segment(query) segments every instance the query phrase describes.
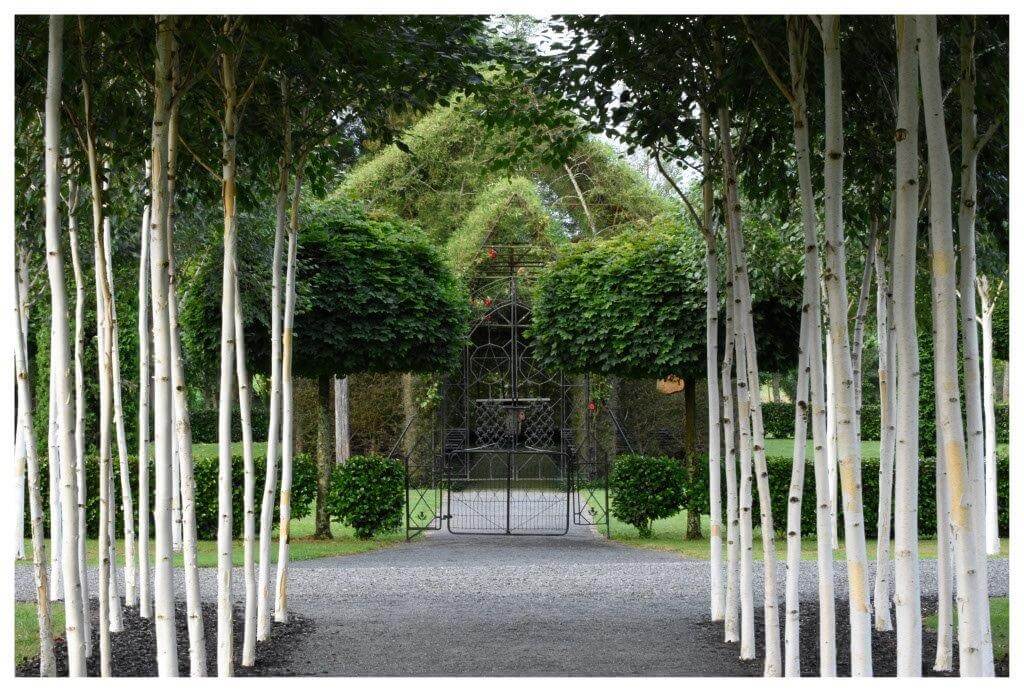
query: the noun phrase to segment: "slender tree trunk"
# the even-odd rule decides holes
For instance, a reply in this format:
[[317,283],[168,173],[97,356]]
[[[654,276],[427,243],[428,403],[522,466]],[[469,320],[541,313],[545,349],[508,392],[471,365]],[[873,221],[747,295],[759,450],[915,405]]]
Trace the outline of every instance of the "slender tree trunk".
[[563,167],[573,187],[576,197],[580,204],[588,225],[588,229],[592,237],[597,237],[597,230],[593,216],[582,190],[574,173],[568,162],[562,166]]
[[774,545],[774,530],[764,446],[764,432],[760,398],[760,384],[752,312],[752,305],[740,217],[740,206],[736,183],[737,177],[730,138],[731,134],[730,115],[727,108],[722,107],[719,116],[721,132],[724,177],[726,181],[725,197],[728,222],[728,233],[734,275],[733,285],[739,308],[735,317],[736,327],[737,372],[746,376],[744,381],[737,380],[741,433],[745,422],[743,398],[746,393],[749,410],[750,435],[746,446],[753,457],[758,489],[764,565],[765,676],[782,676],[783,672],[778,607],[776,557]]
[[896,410],[892,379],[895,375],[895,349],[891,339],[890,305],[892,298],[880,249],[877,244],[874,249],[876,270],[877,293],[876,298],[876,315],[878,350],[878,373],[880,408],[880,434],[879,489],[877,527],[876,568],[874,594],[875,629],[879,631],[889,631],[893,629],[891,614],[891,561],[890,540],[892,528],[893,470],[895,447],[895,418]]
[[124,536],[124,557],[125,605],[133,606],[137,603],[134,519],[134,506],[128,458],[127,439],[122,400],[122,386],[117,315],[113,274],[110,223],[109,217],[105,219],[104,240],[107,259],[107,282],[111,291],[112,340],[113,409],[118,455]]
[[920,572],[918,553],[918,458],[920,366],[915,308],[916,242],[918,227],[918,122],[919,115],[916,20],[911,16],[898,16],[896,20],[898,79],[898,106],[896,140],[896,218],[893,241],[895,245],[893,267],[894,322],[897,351],[896,404],[896,448],[894,464],[894,549],[895,603],[897,642],[897,675],[904,677],[921,675],[922,655]]
[[[116,341],[116,326],[109,237],[110,233],[110,220],[102,208],[98,213],[102,220],[102,237],[96,228],[94,255],[96,272],[103,271],[105,275],[96,274],[97,298],[98,338],[101,354],[101,364],[106,357],[106,367],[109,371],[109,381],[111,401],[111,425],[115,425],[114,402],[114,375],[116,352],[114,348]],[[123,613],[117,576],[116,543],[116,512],[117,502],[113,471],[112,452],[107,466],[108,482],[107,505],[108,509],[106,528],[108,534],[109,584],[109,615],[111,632],[123,632]],[[101,188],[102,199],[106,197],[107,183],[104,178]],[[97,243],[103,243],[102,252]],[[98,214],[94,211],[94,220]],[[102,268],[99,261],[102,256]],[[106,378],[106,370],[102,376]]]
[[243,570],[245,585],[244,632],[241,665],[252,666],[255,662],[256,624],[255,524],[255,468],[253,454],[253,440],[251,420],[251,380],[247,369],[244,332],[244,324],[236,267],[235,276],[235,300],[234,315],[236,368],[243,447],[244,475],[244,501],[243,547],[244,555]]
[[40,677],[55,677],[56,671],[49,592],[49,583],[45,561],[43,518],[43,506],[40,489],[40,477],[38,456],[32,423],[32,408],[27,359],[27,344],[25,326],[27,322],[26,301],[24,291],[27,287],[27,281],[23,282],[19,273],[19,280],[14,285],[15,325],[14,343],[17,391],[18,426],[24,448],[26,472],[28,487],[33,570],[33,575],[37,599],[36,608],[40,647]]
[[[718,321],[719,317],[718,286],[718,260],[716,238],[712,231],[714,199],[713,184],[711,176],[711,152],[710,148],[711,124],[710,114],[702,107],[701,112],[701,143],[704,180],[702,184],[703,202],[702,219],[705,237],[706,297],[706,367],[708,418],[709,512],[709,531],[711,566],[711,621],[722,621],[725,617],[725,585],[723,581],[723,568],[721,474],[722,429],[721,418],[721,404],[718,383]],[[687,416],[693,419],[693,414],[688,410]]]
[[[63,59],[63,38],[64,16],[52,14],[49,19],[49,43],[45,113],[46,254],[50,288],[53,335],[51,342],[50,369],[54,375],[56,402],[69,402],[72,389],[72,375],[68,357],[67,305],[64,280],[64,263],[60,237],[59,197],[60,193],[60,112]],[[81,586],[77,555],[78,519],[74,459],[73,413],[69,405],[55,405],[56,417],[59,425],[60,483],[61,548],[60,563],[64,587],[66,637],[68,653],[69,674],[76,677],[85,675],[85,656],[83,636]],[[54,466],[54,456],[49,461]]]
[[[49,410],[48,449],[48,468],[50,520],[50,574],[54,575],[50,597],[52,601],[63,600],[63,584],[61,564],[61,477],[60,420],[58,406],[61,397],[58,387],[58,376],[51,364],[49,378],[48,406]],[[51,330],[50,341],[51,347],[57,337],[55,322],[51,319]]]
[[222,151],[222,187],[224,227],[223,232],[223,270],[221,318],[219,416],[218,528],[217,539],[218,560],[217,565],[217,659],[218,677],[233,676],[233,611],[231,573],[232,565],[232,483],[231,416],[233,400],[235,339],[234,326],[236,267],[236,172],[237,94],[234,55],[224,50],[220,55],[221,69],[221,86],[224,96]]
[[158,671],[160,676],[178,676],[178,668],[173,586],[171,510],[172,496],[172,437],[171,424],[173,416],[170,375],[170,331],[168,309],[169,283],[167,249],[168,170],[167,165],[172,78],[173,17],[163,15],[156,18],[155,94],[151,152],[152,182],[151,236],[150,240],[154,386],[153,391],[153,432],[155,488],[154,522],[155,526],[155,617]]
[[[150,205],[145,204],[142,212],[138,290],[139,387],[138,426],[138,439],[139,527],[138,560],[139,564],[138,579],[139,614],[141,618],[151,619],[153,602],[150,586],[149,552],[150,514],[149,500],[150,496],[149,468],[150,448],[149,444],[151,371],[151,334],[149,322],[149,284],[148,280],[150,269],[149,253]],[[151,175],[148,160],[145,171],[147,180]]]
[[[68,205],[68,219],[69,241],[76,292],[74,346],[75,418],[75,465],[77,485],[78,519],[80,527],[86,527],[86,471],[84,462],[85,452],[85,393],[83,359],[85,348],[84,312],[85,306],[85,288],[79,253],[78,219],[76,214],[78,203],[78,186],[74,178],[69,178]],[[86,657],[91,658],[92,652],[91,619],[89,615],[89,587],[86,554],[86,530],[79,530],[77,541],[77,552],[82,591],[82,617],[83,637]]]
[[977,281],[982,304],[981,326],[982,330],[984,387],[983,392],[984,434],[985,499],[986,552],[991,555],[999,555],[1000,549],[998,514],[997,454],[993,361],[993,313],[995,302],[990,293],[988,278],[983,275]]
[[954,597],[953,549],[950,522],[949,497],[949,482],[944,451],[936,438],[936,509],[937,595],[937,642],[933,669],[942,672],[953,671],[954,617],[953,613]]
[[825,378],[823,367],[821,340],[822,328],[820,282],[820,269],[815,202],[810,163],[809,126],[806,102],[807,53],[809,40],[806,20],[791,16],[787,22],[787,39],[791,79],[794,141],[801,201],[801,223],[804,234],[804,313],[807,319],[808,332],[805,345],[808,371],[807,377],[814,456],[818,590],[819,594],[819,672],[822,677],[835,677],[836,671],[834,575],[831,486],[825,443],[827,435],[826,425]]
[[[282,288],[281,263],[287,219],[288,179],[290,143],[286,137],[286,150],[279,164],[279,178],[276,197],[276,217],[275,238],[272,263],[271,326],[272,339],[270,404],[269,425],[267,437],[266,472],[262,500],[260,519],[257,615],[257,641],[266,641],[270,632],[270,547],[272,539],[273,511],[277,485],[277,460],[280,436],[281,392],[281,352],[282,348],[281,319]],[[287,89],[286,82],[282,82],[283,100],[286,100]],[[286,125],[286,135],[291,129]]]
[[315,531],[314,538],[321,539],[327,539],[332,538],[329,513],[327,504],[332,470],[334,465],[332,458],[333,446],[331,439],[331,386],[332,376],[322,375],[318,379],[318,399],[319,409],[317,439],[317,461],[318,477],[316,499]]
[[334,378],[334,407],[335,429],[335,455],[336,463],[341,464],[345,463],[350,455],[349,410],[349,384],[348,377]]
[[830,530],[832,550],[839,549],[838,524],[838,457],[835,395],[836,391],[834,368],[834,357],[832,346],[831,329],[826,327],[825,336],[825,360],[826,434],[826,450],[829,488]]
[[[171,109],[168,131],[166,230],[166,250],[168,273],[168,320],[170,336],[172,403],[175,448],[172,455],[172,486],[180,496],[181,546],[183,557],[191,677],[206,677],[207,663],[204,624],[197,558],[198,549],[192,433],[178,318],[177,277],[174,253],[176,171],[179,110],[179,102],[175,101]],[[178,83],[178,50],[176,42],[172,42],[172,83]]]
[[[27,457],[26,442],[24,438],[22,426],[18,423],[15,434],[15,468],[16,478],[15,493],[16,515],[16,559],[25,559],[25,489]],[[27,334],[28,305],[27,298],[29,287],[29,254],[27,249],[19,243],[16,248],[18,269],[17,278],[18,301],[15,306],[20,315],[22,334]],[[27,233],[24,222],[21,229]],[[25,349],[27,354],[27,343]]]
[[721,373],[723,439],[725,448],[726,511],[727,519],[727,558],[724,621],[724,639],[727,643],[740,641],[739,605],[740,553],[742,531],[740,522],[738,488],[736,469],[736,436],[735,425],[736,415],[732,368],[734,348],[731,290],[731,282],[727,277],[726,296],[726,312],[725,347]]
[[879,220],[876,214],[872,214],[871,227],[868,242],[865,248],[865,258],[854,321],[852,362],[853,366],[856,410],[859,419],[862,400],[863,366],[863,352],[864,334],[871,289],[874,258],[874,248],[878,241],[879,227]]
[[978,534],[982,529],[977,505],[982,499],[967,457],[961,412],[957,362],[956,286],[954,273],[955,259],[953,247],[951,198],[952,178],[948,145],[945,130],[942,89],[939,68],[939,51],[935,16],[922,15],[917,18],[922,97],[924,105],[930,187],[929,212],[933,283],[932,296],[935,314],[935,395],[941,445],[944,451],[950,494],[950,512],[955,551],[957,595],[959,605],[958,634],[961,676],[991,675],[992,671],[989,628],[989,609],[985,565]]
[[[787,677],[800,677],[800,605],[799,576],[801,559],[802,537],[801,533],[803,492],[806,461],[808,394],[809,346],[808,342],[810,333],[807,314],[806,310],[802,313],[798,364],[798,373],[795,402],[794,442],[791,477],[787,508],[787,562],[785,603],[785,673]],[[804,284],[805,296],[808,283],[816,281],[816,277],[805,275]]]
[[849,591],[851,650],[851,676],[868,676],[872,675],[871,632],[871,612],[862,497],[859,431],[850,340],[847,331],[848,302],[845,262],[842,197],[843,191],[843,147],[839,29],[839,16],[823,15],[821,19],[825,83],[825,192],[826,264],[825,279],[832,351],[834,357],[833,376],[837,385],[834,398],[836,410],[836,444],[839,461],[839,477],[843,500],[844,533]]
[[302,176],[302,162],[300,158],[295,169],[295,183],[291,207],[291,218],[288,236],[288,249],[285,292],[285,310],[283,319],[281,372],[283,417],[282,422],[282,473],[281,478],[279,539],[276,582],[275,621],[284,623],[288,621],[287,604],[288,557],[290,536],[291,501],[294,443],[293,381],[292,371],[293,337],[298,219],[298,208],[300,199]]
[[[986,477],[982,399],[982,379],[977,329],[975,225],[977,196],[977,158],[980,144],[976,133],[974,43],[973,17],[963,17],[961,37],[961,77],[959,81],[961,108],[961,153],[960,206],[958,224],[960,247],[960,269],[959,284],[964,391],[966,415],[966,461],[971,488],[978,566],[977,578],[984,598],[988,598],[988,583],[986,551]],[[983,659],[986,675],[994,675],[991,628],[986,609],[985,619],[981,624],[983,631]],[[993,498],[995,489],[995,464],[991,466]]]

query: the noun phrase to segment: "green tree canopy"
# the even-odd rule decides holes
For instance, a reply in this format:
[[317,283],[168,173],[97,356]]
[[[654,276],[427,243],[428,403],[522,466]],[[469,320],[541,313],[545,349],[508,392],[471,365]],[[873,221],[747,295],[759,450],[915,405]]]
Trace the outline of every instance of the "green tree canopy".
[[[299,241],[294,338],[294,372],[299,376],[314,377],[370,372],[432,372],[453,366],[465,338],[468,302],[463,289],[444,263],[442,256],[416,227],[389,217],[370,215],[352,202],[332,201],[305,205]],[[220,255],[212,252],[189,279],[181,309],[190,362],[208,368],[215,363],[220,331],[215,328],[220,308]],[[251,369],[268,372],[270,341],[268,332],[269,306],[256,293],[243,290],[242,294],[255,296],[245,307],[245,337]],[[255,252],[239,250],[240,282],[257,281],[270,270]]]

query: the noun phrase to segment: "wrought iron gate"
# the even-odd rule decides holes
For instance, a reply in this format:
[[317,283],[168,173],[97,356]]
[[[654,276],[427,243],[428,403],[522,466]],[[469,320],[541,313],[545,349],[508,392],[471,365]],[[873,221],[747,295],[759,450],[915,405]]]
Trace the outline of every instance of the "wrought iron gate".
[[531,270],[545,263],[531,247],[507,246],[489,249],[489,270],[481,272],[470,285],[476,319],[458,371],[444,382],[435,423],[417,434],[407,428],[397,446],[407,466],[407,534],[447,527],[451,533],[528,535],[562,535],[573,525],[608,525],[607,479],[611,461],[596,433],[597,406],[589,406],[584,378],[573,380],[538,367],[527,331],[532,311],[520,288]]

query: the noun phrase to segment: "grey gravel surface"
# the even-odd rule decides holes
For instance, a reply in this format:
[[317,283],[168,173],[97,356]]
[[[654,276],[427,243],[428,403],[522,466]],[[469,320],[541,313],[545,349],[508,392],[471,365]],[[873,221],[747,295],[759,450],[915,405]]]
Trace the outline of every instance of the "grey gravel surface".
[[[629,548],[608,540],[589,527],[576,527],[561,537],[468,536],[439,532],[393,548],[363,554],[292,563],[289,593],[291,609],[312,621],[313,631],[296,641],[282,660],[273,662],[270,673],[321,675],[680,675],[759,674],[759,666],[750,664],[724,669],[721,656],[706,653],[710,569],[707,562],[682,558],[677,554]],[[1008,594],[1008,560],[990,560],[989,585],[994,595]],[[799,576],[803,597],[813,601],[816,590],[815,563],[803,562]],[[33,597],[30,567],[16,569],[16,598],[28,600]],[[922,561],[922,592],[927,596],[935,593],[935,561]],[[202,576],[204,598],[215,600],[215,570],[203,569]],[[845,598],[845,565],[836,563],[837,598]],[[243,586],[240,570],[234,570],[235,598],[241,598]],[[181,598],[184,591],[179,572],[176,577]],[[785,565],[780,562],[780,579],[785,577]]]

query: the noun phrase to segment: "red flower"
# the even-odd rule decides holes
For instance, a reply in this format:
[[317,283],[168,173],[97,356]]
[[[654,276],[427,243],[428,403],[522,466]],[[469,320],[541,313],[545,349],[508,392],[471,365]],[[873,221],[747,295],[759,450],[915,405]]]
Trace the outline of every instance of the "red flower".
[[490,307],[491,306],[493,302],[492,298],[488,297],[486,298],[485,298],[483,302],[486,307]]
[[497,251],[493,248],[489,248],[487,253],[489,258],[493,260],[497,258]]
[[589,410],[593,412],[594,411],[596,410],[596,406],[595,402],[591,401],[590,401],[587,406]]

